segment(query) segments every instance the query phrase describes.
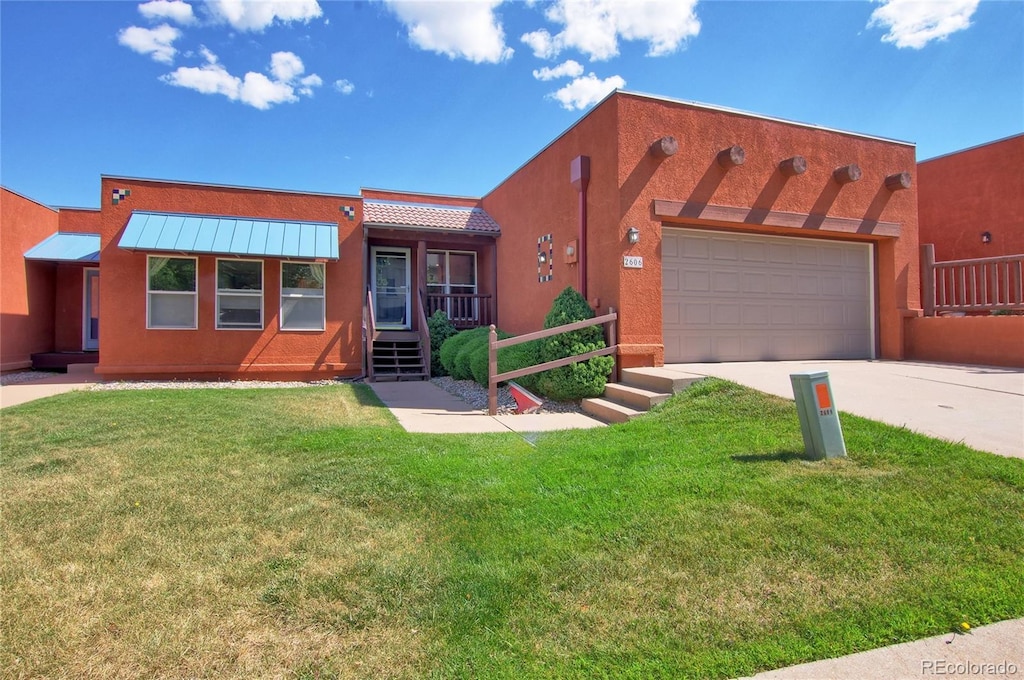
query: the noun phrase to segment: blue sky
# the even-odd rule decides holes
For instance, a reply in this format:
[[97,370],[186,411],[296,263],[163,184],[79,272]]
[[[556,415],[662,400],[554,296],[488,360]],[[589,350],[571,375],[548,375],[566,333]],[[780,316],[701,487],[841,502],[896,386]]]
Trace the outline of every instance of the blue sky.
[[481,196],[581,117],[594,103],[616,87],[917,143],[921,160],[1024,131],[1024,3],[974,0],[804,2],[692,0],[392,1],[353,2],[205,0],[38,2],[0,0],[0,183],[49,205],[98,207],[100,174],[349,194],[369,187]]

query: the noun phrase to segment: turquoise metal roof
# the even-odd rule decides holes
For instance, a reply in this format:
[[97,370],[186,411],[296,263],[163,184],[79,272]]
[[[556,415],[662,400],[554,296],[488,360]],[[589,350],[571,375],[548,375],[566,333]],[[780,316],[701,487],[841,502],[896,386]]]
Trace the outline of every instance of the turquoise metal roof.
[[288,221],[201,215],[133,211],[119,242],[119,247],[131,250],[240,255],[289,258],[338,260],[339,254],[338,225],[333,223]]
[[25,252],[24,257],[29,260],[35,260],[61,262],[99,262],[100,256],[100,235],[94,234],[57,232]]

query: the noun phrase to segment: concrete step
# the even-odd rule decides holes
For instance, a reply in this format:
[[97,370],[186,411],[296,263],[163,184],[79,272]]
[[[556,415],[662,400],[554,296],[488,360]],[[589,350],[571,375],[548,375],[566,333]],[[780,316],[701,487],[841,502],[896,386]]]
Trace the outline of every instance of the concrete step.
[[692,384],[704,378],[694,374],[672,373],[656,368],[629,368],[620,370],[620,382],[632,386],[660,393],[675,394],[684,390]]
[[620,383],[607,383],[603,394],[606,399],[628,406],[637,410],[645,411],[671,397],[670,393],[658,392]]
[[603,421],[611,423],[624,423],[631,419],[643,414],[643,411],[637,410],[625,405],[617,403],[607,399],[601,398],[588,398],[582,400],[581,404],[584,411]]

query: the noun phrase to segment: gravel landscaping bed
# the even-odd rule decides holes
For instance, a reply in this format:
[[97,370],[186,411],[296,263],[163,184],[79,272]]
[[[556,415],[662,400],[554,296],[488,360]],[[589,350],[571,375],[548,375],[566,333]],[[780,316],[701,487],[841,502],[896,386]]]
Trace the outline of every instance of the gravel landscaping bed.
[[[450,377],[439,377],[430,379],[433,384],[458,397],[475,408],[486,410],[488,406],[488,390],[474,381],[464,380],[455,380]],[[574,401],[562,402],[543,400],[542,407],[534,413],[582,413],[580,403]],[[515,414],[516,404],[507,386],[498,386],[498,415]]]
[[29,371],[21,371],[0,375],[0,386],[3,386],[30,382],[53,376],[58,374],[52,372],[27,370]]

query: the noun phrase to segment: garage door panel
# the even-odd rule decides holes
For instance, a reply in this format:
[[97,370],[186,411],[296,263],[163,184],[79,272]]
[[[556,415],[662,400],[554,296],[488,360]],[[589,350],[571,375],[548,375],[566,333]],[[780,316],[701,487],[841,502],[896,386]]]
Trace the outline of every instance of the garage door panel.
[[825,358],[870,358],[873,346],[870,248],[863,244],[783,237],[736,234],[667,228],[663,230],[664,313],[666,361],[791,360]]

